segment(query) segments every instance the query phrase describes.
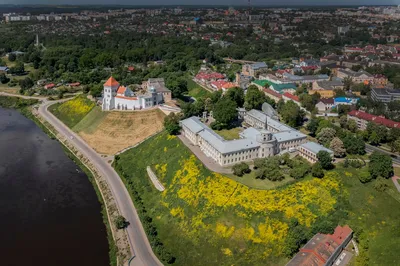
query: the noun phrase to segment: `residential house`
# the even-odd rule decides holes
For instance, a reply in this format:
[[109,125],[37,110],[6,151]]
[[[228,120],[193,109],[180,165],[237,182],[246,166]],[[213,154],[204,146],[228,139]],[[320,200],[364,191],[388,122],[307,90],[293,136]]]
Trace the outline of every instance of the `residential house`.
[[7,74],[9,70],[10,69],[6,66],[0,66],[0,74]]
[[356,121],[358,129],[362,130],[366,130],[367,128],[367,123],[372,122],[379,125],[382,125],[388,128],[400,128],[400,122],[396,122],[385,118],[385,117],[380,116],[376,116],[362,111],[357,110],[353,110],[347,114],[347,118]]
[[338,98],[334,98],[334,106],[343,105],[354,105],[352,106],[356,105],[359,100],[359,98],[340,97],[336,97]]
[[243,65],[242,69],[242,73],[245,75],[253,77],[257,77],[259,73],[263,71],[268,69],[268,67],[266,63],[264,62],[256,62],[258,63],[251,64],[247,64]]
[[344,87],[343,81],[339,80],[333,80],[331,81],[317,81],[313,82],[312,89],[307,92],[311,95],[316,93],[320,94],[322,98],[331,98],[335,96],[335,90],[339,89],[343,89]]
[[349,78],[355,83],[359,83],[372,84],[374,80],[374,76],[365,71],[361,70],[357,72],[354,71],[350,69],[338,69],[337,72],[337,77],[342,79]]
[[386,88],[382,89],[374,88],[371,91],[371,97],[374,101],[378,101],[386,103],[388,103],[392,101],[400,101],[400,89],[392,89]]
[[267,96],[272,99],[276,102],[277,102],[282,99],[282,94],[279,94],[281,93],[274,91],[276,90],[267,89],[269,88],[264,88],[263,91],[265,94]]
[[312,163],[316,163],[318,161],[317,154],[321,151],[327,151],[333,158],[333,154],[334,154],[332,150],[328,149],[321,145],[314,142],[307,142],[303,144],[298,148],[299,152],[299,155],[307,160]]
[[319,112],[325,112],[331,110],[334,105],[334,99],[332,98],[321,98],[316,105],[316,109],[317,108]]
[[298,96],[292,94],[287,92],[285,92],[284,94],[283,92],[282,98],[285,102],[292,101],[298,105],[299,106],[301,106],[300,100]]

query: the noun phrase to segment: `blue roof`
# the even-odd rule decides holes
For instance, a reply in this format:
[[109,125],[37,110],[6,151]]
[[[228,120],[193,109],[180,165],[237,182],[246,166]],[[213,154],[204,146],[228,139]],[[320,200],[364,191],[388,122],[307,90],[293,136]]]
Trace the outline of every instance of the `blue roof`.
[[338,97],[334,99],[336,101],[334,102],[343,103],[352,103],[350,102],[354,101],[358,102],[359,98],[354,98],[342,97]]

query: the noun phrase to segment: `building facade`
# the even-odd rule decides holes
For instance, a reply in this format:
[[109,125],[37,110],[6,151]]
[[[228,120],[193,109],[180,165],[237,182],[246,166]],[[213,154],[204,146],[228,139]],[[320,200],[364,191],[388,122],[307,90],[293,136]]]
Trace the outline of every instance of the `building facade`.
[[322,146],[314,142],[308,142],[303,144],[298,148],[299,152],[299,155],[307,160],[312,163],[316,163],[318,161],[317,154],[321,151],[327,151],[333,158],[333,151]]
[[400,89],[386,89],[388,88],[383,89],[373,88],[371,91],[371,98],[375,101],[379,101],[384,103],[388,103],[394,101],[400,101]]
[[388,128],[400,128],[400,122],[396,122],[385,118],[386,117],[376,116],[362,111],[354,110],[347,114],[347,118],[355,121],[359,130],[366,130],[369,122],[376,123],[374,124],[382,125]]
[[146,87],[147,91],[145,94],[139,95],[135,93],[130,89],[128,87],[122,86],[111,76],[104,85],[103,93],[102,108],[103,111],[118,110],[138,110],[152,107],[171,100],[171,92],[165,87],[163,79],[149,79]]
[[227,141],[220,136],[207,126],[201,122],[199,118],[193,117],[181,121],[182,133],[193,145],[199,146],[203,153],[207,156],[211,158],[217,163],[222,166],[227,166],[247,161],[251,161],[258,158],[267,158],[288,150],[297,147],[306,141],[306,136],[298,131],[283,124],[278,121],[272,119],[263,113],[257,110],[241,111],[239,116],[244,119],[244,123],[251,126],[240,133],[240,139]]

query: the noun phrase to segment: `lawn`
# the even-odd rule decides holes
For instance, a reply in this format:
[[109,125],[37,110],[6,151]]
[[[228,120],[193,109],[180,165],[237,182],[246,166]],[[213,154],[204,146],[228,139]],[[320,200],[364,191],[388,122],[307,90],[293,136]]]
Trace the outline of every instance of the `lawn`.
[[395,167],[394,170],[395,175],[399,177],[400,177],[400,167]]
[[163,130],[164,113],[158,109],[126,112],[121,112],[117,111],[113,112],[102,112],[100,107],[97,106],[77,124],[73,128],[90,146],[98,152],[104,154],[114,154],[124,149],[132,146],[142,141],[152,135]]
[[188,90],[188,95],[197,99],[210,97],[211,96],[211,92],[210,92],[199,85],[192,80],[190,79],[187,80]]
[[243,128],[237,127],[227,130],[227,129],[216,131],[215,132],[221,136],[226,140],[231,140],[240,139],[239,133],[240,134],[243,130]]
[[274,182],[267,179],[264,180],[255,178],[255,171],[250,172],[252,173],[246,174],[242,177],[240,177],[233,175],[234,174],[227,176],[234,180],[238,182],[251,188],[263,190],[271,189],[275,189],[287,184],[289,184],[295,182],[295,181],[296,180],[289,176],[285,176],[285,179],[281,181]]
[[[307,235],[316,230],[317,221],[330,220],[338,207],[343,190],[337,174],[332,172],[322,179],[308,179],[273,190],[259,190],[250,188],[220,174],[214,173],[205,168],[201,163],[179,139],[164,132],[119,155],[114,165],[135,201],[146,208],[146,213],[140,212],[142,220],[151,221],[157,230],[157,236],[165,249],[176,258],[175,265],[285,265],[291,256],[285,255],[295,239],[291,238],[293,228],[290,224],[296,220]],[[151,166],[166,189],[163,193],[154,188],[146,173],[146,166]],[[154,236],[154,232],[147,229],[148,234]]]
[[367,167],[360,169],[355,169],[349,168],[345,169],[341,168],[335,170],[339,175],[347,191],[349,203],[348,206],[348,218],[345,222],[354,230],[357,237],[367,239],[369,243],[369,249],[365,253],[369,260],[369,265],[400,265],[400,258],[398,255],[400,252],[400,232],[398,227],[400,219],[400,194],[393,185],[392,180],[384,180],[389,188],[384,192],[379,192],[373,188],[375,180],[369,183],[365,184],[360,183],[357,177],[361,172],[367,171]]
[[72,128],[76,125],[95,107],[95,103],[90,100],[84,95],[80,95],[75,98],[71,100],[61,103],[57,103],[49,107],[50,112],[51,112],[66,125],[71,128]]

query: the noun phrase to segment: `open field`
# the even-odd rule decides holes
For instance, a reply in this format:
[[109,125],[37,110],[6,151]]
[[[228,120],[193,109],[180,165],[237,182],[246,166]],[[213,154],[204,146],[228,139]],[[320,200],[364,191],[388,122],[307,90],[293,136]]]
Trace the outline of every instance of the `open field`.
[[193,80],[189,79],[187,80],[188,88],[188,95],[197,99],[201,98],[205,98],[210,97],[211,93],[194,82]]
[[159,109],[131,112],[102,112],[100,107],[96,107],[77,124],[73,128],[86,142],[98,152],[102,154],[114,154],[124,149],[132,146],[163,129],[164,114]]
[[395,175],[399,177],[400,177],[400,167],[395,167],[394,170]]
[[227,130],[227,129],[216,131],[215,132],[221,136],[226,140],[229,140],[240,139],[239,133],[240,134],[243,130],[243,128],[236,127],[238,128],[234,128]]
[[66,125],[70,128],[73,128],[77,124],[95,107],[95,103],[90,100],[84,95],[79,95],[73,99],[62,103],[57,103],[49,107],[49,111],[52,113]]
[[20,87],[19,86],[11,87],[10,87],[6,84],[1,84],[0,82],[0,92],[3,92],[15,94],[19,94]]
[[347,169],[339,168],[333,171],[338,172],[348,195],[348,217],[346,221],[355,232],[357,238],[362,238],[368,240],[369,249],[364,252],[369,259],[368,265],[400,265],[400,258],[398,255],[400,252],[400,233],[398,226],[400,219],[400,194],[395,188],[391,179],[385,181],[389,188],[384,192],[379,192],[373,188],[375,181],[365,184],[360,183],[357,176],[363,172],[368,171],[367,166],[361,169],[345,168]]
[[[220,174],[214,173],[205,168],[201,163],[179,139],[164,132],[125,152],[116,159],[115,166],[132,195],[140,195],[140,203],[145,206],[147,220],[151,220],[157,231],[157,236],[163,244],[164,248],[176,258],[175,265],[284,265],[289,260],[293,245],[293,230],[300,230],[309,237],[313,235],[322,221],[336,225],[342,212],[334,211],[341,208],[343,189],[337,174],[332,172],[322,179],[308,179],[274,190],[260,190],[252,189]],[[151,166],[166,189],[163,193],[155,189],[146,172],[146,166]],[[292,225],[292,221],[298,221],[298,225]]]

